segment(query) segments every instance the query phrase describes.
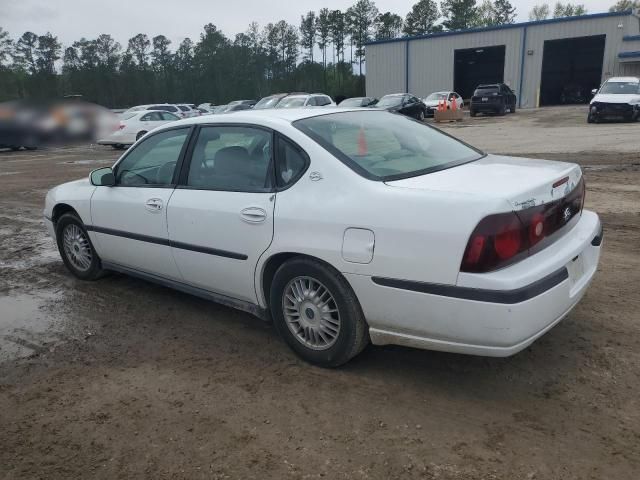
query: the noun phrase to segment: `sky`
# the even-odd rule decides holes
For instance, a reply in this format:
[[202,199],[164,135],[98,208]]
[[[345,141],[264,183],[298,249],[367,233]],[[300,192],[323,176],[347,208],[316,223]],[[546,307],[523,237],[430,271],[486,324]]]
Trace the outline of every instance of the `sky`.
[[[262,26],[282,19],[299,26],[301,15],[310,10],[318,11],[322,7],[345,10],[356,0],[133,0],[0,0],[0,26],[15,39],[28,30],[40,35],[50,31],[66,46],[83,37],[94,38],[103,33],[109,33],[125,47],[128,39],[138,33],[144,33],[151,37],[164,33],[173,43],[173,50],[186,36],[196,41],[205,24],[212,22],[230,38],[246,30],[249,23],[255,20]],[[375,0],[376,5],[381,12],[391,11],[404,17],[417,0]],[[544,2],[537,0],[510,0],[516,8],[518,22],[528,21],[528,13],[535,4]],[[578,0],[573,3],[583,3],[590,14],[606,11],[616,0]]]

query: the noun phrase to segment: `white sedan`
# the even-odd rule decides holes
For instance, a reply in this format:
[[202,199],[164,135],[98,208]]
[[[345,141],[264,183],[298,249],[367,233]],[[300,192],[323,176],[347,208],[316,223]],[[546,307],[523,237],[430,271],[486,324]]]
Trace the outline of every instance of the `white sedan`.
[[595,273],[601,251],[602,227],[597,214],[583,209],[584,183],[580,167],[575,164],[487,155],[423,123],[382,111],[331,108],[262,110],[184,120],[155,130],[139,141],[110,168],[95,169],[90,177],[58,186],[47,193],[44,215],[67,269],[80,279],[94,280],[107,270],[122,272],[229,305],[273,321],[284,340],[302,358],[322,366],[342,365],[372,342],[487,356],[509,356],[523,349],[558,323],[580,301]]
[[458,93],[450,91],[441,91],[439,92],[435,92],[423,99],[423,102],[427,107],[428,116],[432,116],[442,102],[446,102],[447,109],[451,109],[454,103],[458,110],[464,108],[464,102],[462,97]]
[[106,137],[99,139],[97,143],[101,145],[110,145],[117,149],[121,149],[136,142],[148,132],[160,126],[180,119],[177,115],[164,111],[152,111],[140,110],[122,114],[120,121],[116,130]]

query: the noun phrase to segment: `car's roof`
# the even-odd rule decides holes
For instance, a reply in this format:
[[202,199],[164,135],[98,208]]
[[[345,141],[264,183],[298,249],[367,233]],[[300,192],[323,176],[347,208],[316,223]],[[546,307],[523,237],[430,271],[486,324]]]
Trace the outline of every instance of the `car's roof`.
[[245,123],[255,123],[259,125],[272,120],[279,120],[291,123],[301,119],[336,113],[342,114],[349,111],[358,112],[362,112],[362,110],[357,108],[349,109],[334,107],[323,107],[321,108],[301,108],[281,109],[243,110],[234,112],[231,114],[218,117],[214,115],[203,116],[185,119],[168,124],[174,126],[177,124],[185,125],[222,122]]
[[633,77],[630,76],[626,77],[612,77],[606,80],[606,82],[640,82],[640,78],[638,77]]

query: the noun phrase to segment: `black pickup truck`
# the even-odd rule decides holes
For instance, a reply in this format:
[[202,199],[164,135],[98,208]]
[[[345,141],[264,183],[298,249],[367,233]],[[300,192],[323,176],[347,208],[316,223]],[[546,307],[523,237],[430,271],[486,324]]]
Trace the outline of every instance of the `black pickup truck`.
[[516,109],[516,94],[506,85],[501,83],[499,84],[493,84],[479,85],[474,92],[473,96],[470,103],[470,114],[472,118],[478,113],[495,113],[500,115],[504,115],[508,109],[509,113],[514,113]]

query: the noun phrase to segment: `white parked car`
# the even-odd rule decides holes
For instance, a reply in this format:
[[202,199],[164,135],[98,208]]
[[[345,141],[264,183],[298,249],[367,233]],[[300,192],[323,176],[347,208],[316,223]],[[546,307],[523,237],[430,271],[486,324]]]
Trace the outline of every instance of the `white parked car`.
[[106,270],[122,272],[236,307],[272,321],[289,346],[304,359],[323,366],[337,366],[349,360],[370,342],[489,356],[509,356],[525,348],[559,322],[580,300],[597,270],[603,231],[597,214],[583,209],[584,183],[580,167],[575,164],[487,155],[413,119],[377,110],[335,108],[249,111],[185,120],[156,129],[134,145],[111,167],[93,171],[90,177],[58,186],[47,193],[44,212],[48,230],[55,239],[66,267],[80,279],[93,280]]
[[163,124],[180,120],[178,116],[169,112],[158,110],[151,111],[141,110],[122,114],[119,122],[118,129],[105,138],[99,139],[97,143],[101,145],[110,145],[117,149],[121,149],[136,142],[148,132]]
[[275,107],[276,109],[308,107],[329,107],[337,105],[328,95],[322,94],[304,94],[302,95],[290,95],[282,99]]
[[180,116],[183,118],[189,118],[196,117],[201,115],[201,112],[194,106],[196,105],[186,104],[176,104],[176,106],[180,111]]
[[591,101],[587,121],[590,123],[596,123],[604,119],[611,118],[623,119],[627,121],[635,121],[640,119],[640,77],[613,77],[605,81],[599,89],[591,91],[595,95]]
[[428,116],[433,116],[440,103],[445,102],[449,110],[454,102],[458,109],[462,109],[464,106],[464,102],[462,98],[458,93],[450,91],[441,91],[439,92],[434,92],[423,99],[423,103],[427,106],[427,110]]

